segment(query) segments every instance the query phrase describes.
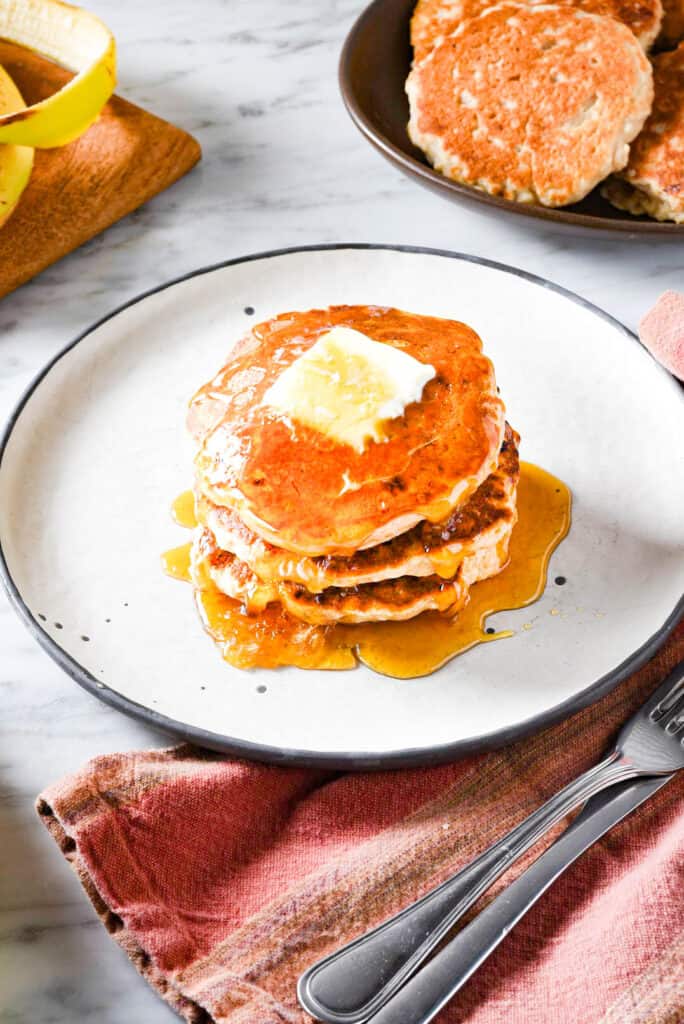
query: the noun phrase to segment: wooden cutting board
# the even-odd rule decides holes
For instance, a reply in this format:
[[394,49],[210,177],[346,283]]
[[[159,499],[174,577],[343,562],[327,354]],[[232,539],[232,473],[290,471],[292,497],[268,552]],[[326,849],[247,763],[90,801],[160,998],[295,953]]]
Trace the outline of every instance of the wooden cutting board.
[[[201,147],[191,135],[116,96],[109,101],[98,121],[78,140],[62,148],[36,151],[33,174],[15,212],[0,230],[0,297],[5,295],[175,182],[201,158]],[[0,62],[12,76],[27,103],[33,103],[53,93],[72,77],[68,71],[24,49],[0,40]]]

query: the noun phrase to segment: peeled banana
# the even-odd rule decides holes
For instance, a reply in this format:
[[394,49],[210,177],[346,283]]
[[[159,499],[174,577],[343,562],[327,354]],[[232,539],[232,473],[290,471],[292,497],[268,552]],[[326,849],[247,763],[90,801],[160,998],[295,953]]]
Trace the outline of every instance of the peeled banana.
[[74,140],[92,124],[113,92],[116,79],[116,51],[114,38],[102,22],[85,10],[54,0],[0,0],[0,37],[29,48],[77,72],[76,76],[58,92],[20,112],[3,113],[0,117],[0,142],[43,148],[60,146]]

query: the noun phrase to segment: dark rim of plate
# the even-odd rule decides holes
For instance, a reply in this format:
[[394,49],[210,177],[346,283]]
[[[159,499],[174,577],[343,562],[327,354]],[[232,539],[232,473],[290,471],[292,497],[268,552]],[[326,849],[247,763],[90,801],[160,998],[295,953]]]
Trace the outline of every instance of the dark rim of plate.
[[[188,725],[154,711],[124,696],[98,680],[50,637],[27,606],[11,576],[0,536],[0,579],[12,605],[34,638],[60,667],[81,686],[102,701],[158,730],[175,736],[201,747],[254,760],[304,766],[323,766],[344,771],[424,766],[446,763],[467,755],[499,747],[551,725],[594,703],[649,660],[672,632],[684,611],[684,594],[660,629],[612,671],[590,684],[577,695],[546,711],[508,728],[431,748],[412,748],[388,752],[326,753],[274,747],[226,736]],[[483,258],[433,248],[399,245],[364,243],[332,243],[279,249],[231,259],[201,268],[154,287],[127,301],[94,323],[70,342],[50,360],[30,383],[11,414],[0,438],[0,469],[9,440],[23,410],[41,382],[61,359],[105,323],[139,302],[186,280],[227,267],[299,253],[350,250],[370,250],[431,255],[480,265],[513,275],[557,293],[587,309],[619,330],[630,341],[640,345],[638,337],[611,315],[572,292],[537,275]],[[653,359],[654,366],[667,378],[674,379]]]
[[[353,79],[351,63],[355,51],[377,9],[385,7],[389,0],[374,0],[361,13],[347,35],[340,56],[338,77],[340,89],[345,106],[354,124],[372,145],[397,167],[432,190],[455,197],[459,197],[529,218],[544,220],[557,225],[567,225],[596,232],[615,232],[637,236],[654,235],[672,240],[684,237],[684,225],[673,222],[660,222],[654,219],[624,216],[609,217],[565,208],[554,208],[508,200],[446,178],[417,156],[412,156],[389,139],[368,114],[359,100]],[[407,150],[413,149],[407,136]]]

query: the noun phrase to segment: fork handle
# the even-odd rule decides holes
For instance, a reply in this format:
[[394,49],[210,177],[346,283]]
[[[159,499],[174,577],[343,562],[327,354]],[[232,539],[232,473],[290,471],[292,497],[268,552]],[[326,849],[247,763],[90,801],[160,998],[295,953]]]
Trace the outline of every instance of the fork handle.
[[377,1012],[419,967],[462,916],[505,870],[529,849],[554,825],[600,790],[634,775],[634,767],[615,752],[561,790],[520,824],[458,873],[415,903],[374,929],[309,968],[299,979],[298,994],[301,1005],[317,1019],[332,1024],[361,1024]]
[[387,1003],[373,1019],[373,1024],[428,1024],[470,977],[549,887],[581,854],[610,829],[656,792],[671,779],[670,775],[639,779],[623,784],[593,797],[581,813],[556,842],[464,928],[414,977]]

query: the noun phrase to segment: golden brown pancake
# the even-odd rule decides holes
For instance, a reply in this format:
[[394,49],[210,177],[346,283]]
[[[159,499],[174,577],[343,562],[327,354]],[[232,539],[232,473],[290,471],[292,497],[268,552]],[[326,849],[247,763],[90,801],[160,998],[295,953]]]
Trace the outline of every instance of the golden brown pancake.
[[625,169],[606,183],[602,190],[603,195],[615,206],[635,214],[646,214],[659,220],[670,220],[684,224],[684,42],[675,51],[659,54],[653,61],[655,88],[655,97],[652,112],[643,130],[632,146],[629,163]]
[[419,64],[415,65],[406,83],[411,113],[408,131],[412,141],[424,151],[433,165],[449,178],[511,200],[561,206],[581,199],[603,178],[627,164],[630,141],[637,135],[648,115],[652,100],[651,67],[634,35],[618,21],[565,6],[500,4],[463,23]]
[[265,541],[244,525],[232,510],[214,505],[201,495],[197,496],[197,513],[199,522],[207,527],[215,537],[218,547],[233,554],[262,580],[271,583],[289,580],[316,594],[329,587],[349,588],[372,582],[408,576],[424,577],[436,574],[446,578],[453,577],[462,560],[496,544],[511,531],[516,519],[516,488],[519,475],[518,435],[507,425],[497,468],[467,501],[438,524],[422,522],[403,534],[379,545],[359,551],[350,556],[323,556],[316,558],[294,555]]
[[[188,423],[200,445],[195,461],[197,489],[214,504],[232,509],[251,530],[275,546],[310,556],[348,554],[395,537],[424,519],[439,522],[471,495],[496,467],[504,430],[504,406],[497,392],[492,364],[482,353],[480,337],[463,323],[374,306],[339,306],[328,309],[286,313],[257,326],[241,341],[220,373],[193,398]],[[283,418],[261,400],[282,371],[313,345],[321,334],[340,324],[359,331],[374,340],[400,348],[419,361],[434,366],[437,376],[424,387],[421,401],[407,406],[404,415],[386,423],[387,441],[369,443],[363,453],[299,422]]]
[[684,0],[662,0],[664,12],[660,33],[657,41],[660,48],[672,48],[684,39]]
[[[411,39],[416,62],[423,60],[437,44],[456,30],[464,20],[477,16],[493,5],[487,0],[418,0],[411,22]],[[572,7],[591,13],[613,17],[627,26],[634,34],[645,51],[649,50],[659,33],[663,14],[663,5],[660,0],[557,0],[558,4]],[[534,6],[539,0],[528,0],[529,5]]]

